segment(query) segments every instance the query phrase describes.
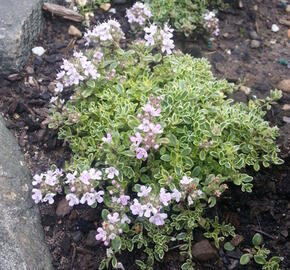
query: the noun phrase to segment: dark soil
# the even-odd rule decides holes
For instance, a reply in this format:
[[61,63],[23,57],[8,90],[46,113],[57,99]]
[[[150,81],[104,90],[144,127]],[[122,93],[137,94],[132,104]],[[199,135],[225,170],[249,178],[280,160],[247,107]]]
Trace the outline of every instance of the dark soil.
[[[241,90],[232,96],[239,101],[246,102],[250,99],[264,97],[283,79],[289,78],[289,69],[280,63],[281,58],[290,61],[290,51],[287,27],[278,23],[280,18],[287,18],[287,13],[274,0],[243,0],[244,7],[240,10],[235,2],[226,12],[220,13],[220,22],[221,34],[210,49],[205,42],[189,40],[179,37],[176,43],[180,49],[197,57],[205,56],[212,64],[214,74],[220,78],[225,78],[232,82],[245,85],[251,88],[251,93],[247,95]],[[64,57],[70,57],[73,50],[83,46],[82,40],[72,39],[66,32],[71,23],[57,18],[46,15],[46,27],[35,46],[43,46],[47,52],[41,57],[32,56],[23,71],[0,80],[0,109],[6,120],[7,126],[14,132],[23,151],[32,174],[46,169],[53,163],[60,167],[70,158],[69,147],[57,139],[57,132],[47,128],[47,119],[49,112],[49,102],[54,90],[52,83]],[[215,211],[221,219],[236,225],[236,232],[245,238],[236,251],[230,253],[219,250],[220,257],[217,261],[200,264],[196,261],[196,269],[261,269],[255,265],[243,267],[238,266],[239,253],[251,245],[251,238],[256,231],[264,235],[265,246],[272,250],[273,255],[279,255],[285,257],[280,269],[290,269],[290,157],[290,124],[283,121],[284,116],[290,116],[290,112],[282,109],[283,105],[290,104],[290,94],[284,93],[282,99],[267,115],[267,119],[280,128],[280,136],[278,141],[285,164],[265,169],[258,173],[251,172],[255,179],[254,193],[248,194],[243,193],[234,186],[220,201]],[[45,236],[53,257],[53,263],[56,269],[86,270],[97,269],[101,260],[105,255],[105,248],[95,240],[95,232],[100,222],[100,210],[79,206],[72,210],[68,209],[65,217],[57,216],[56,210],[63,198],[59,196],[55,205],[40,205]],[[176,251],[172,251],[164,258],[164,262],[153,269],[180,269],[182,260]],[[116,6],[117,14],[109,16],[117,18],[124,27],[124,32],[128,34],[129,28],[124,16],[125,6]],[[126,269],[137,269],[132,254],[121,254]],[[261,46],[255,50],[250,47],[250,33],[253,29],[257,32]],[[96,14],[95,21],[102,20],[110,15],[99,10]],[[274,22],[280,26],[279,33],[273,33],[270,28]],[[81,25],[75,24],[81,31],[85,30]]]

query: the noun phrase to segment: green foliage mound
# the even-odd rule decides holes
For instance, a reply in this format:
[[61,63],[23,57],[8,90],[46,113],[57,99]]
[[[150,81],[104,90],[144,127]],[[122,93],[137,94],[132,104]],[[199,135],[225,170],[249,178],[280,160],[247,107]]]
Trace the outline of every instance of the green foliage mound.
[[[99,78],[86,80],[78,86],[70,100],[64,106],[54,105],[50,128],[59,128],[59,138],[68,143],[72,151],[72,161],[65,166],[67,171],[81,172],[90,168],[100,168],[108,173],[104,183],[98,182],[94,185],[104,191],[103,228],[99,228],[100,238],[104,237],[104,232],[109,224],[117,226],[118,217],[125,214],[130,217],[131,223],[118,225],[118,235],[114,232],[107,257],[99,267],[103,268],[111,262],[115,267],[118,265],[116,255],[123,250],[142,249],[148,256],[146,262],[136,260],[137,265],[142,269],[153,269],[154,260],[160,261],[171,246],[178,244],[182,255],[187,258],[181,269],[193,269],[191,249],[193,238],[193,230],[199,228],[204,232],[205,237],[212,238],[217,246],[226,237],[235,233],[233,227],[208,218],[205,214],[207,208],[215,206],[217,198],[233,183],[240,186],[243,191],[252,192],[252,177],[246,173],[245,168],[251,165],[257,172],[261,165],[268,167],[271,163],[279,165],[282,161],[277,155],[279,150],[275,143],[279,131],[263,119],[266,109],[270,109],[270,104],[280,97],[280,93],[274,90],[266,100],[250,100],[249,104],[235,103],[226,96],[234,90],[234,86],[223,80],[217,80],[211,72],[209,63],[204,59],[195,59],[179,52],[166,56],[152,52],[152,48],[145,47],[144,42],[135,42],[127,51],[117,47],[102,48],[104,56],[98,65]],[[157,147],[146,151],[147,156],[136,156],[136,148],[132,142],[132,137],[143,128],[142,116],[146,105],[150,100],[161,109],[156,118],[162,130],[154,137]],[[162,212],[162,219],[149,220],[144,216],[135,214],[136,198],[141,201],[147,199]],[[124,192],[135,202],[122,207],[114,202],[112,194],[118,194]],[[118,170],[117,178],[111,184],[110,165]],[[175,203],[167,203],[166,195],[176,199]],[[103,139],[111,133],[111,142],[105,143]],[[88,59],[93,55],[94,51],[87,51]],[[150,189],[150,198],[143,195]],[[163,190],[175,193],[167,193]]]
[[154,21],[163,23],[168,22],[179,32],[183,32],[187,36],[191,36],[195,34],[204,34],[205,29],[204,28],[204,15],[207,10],[215,8],[218,9],[222,9],[226,7],[223,0],[163,0],[145,0],[144,2],[148,3],[150,7],[152,13],[154,17]]

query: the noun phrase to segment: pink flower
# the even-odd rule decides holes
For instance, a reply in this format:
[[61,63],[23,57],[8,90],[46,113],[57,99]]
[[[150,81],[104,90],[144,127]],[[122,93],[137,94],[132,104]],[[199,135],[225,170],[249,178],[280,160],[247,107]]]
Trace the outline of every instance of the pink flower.
[[89,171],[89,173],[91,177],[91,179],[96,180],[101,180],[102,178],[102,172],[99,170],[96,171],[94,168],[91,168]]
[[35,180],[32,182],[32,186],[33,184],[34,186],[39,184],[43,182],[42,181],[44,175],[43,174],[37,175],[39,174],[35,174],[33,178]]
[[147,19],[148,19],[153,16],[152,15],[148,7],[142,3],[140,2],[136,2],[131,8],[126,10],[126,17],[128,18],[128,22],[131,23],[135,23],[139,25],[140,26],[144,25]]
[[91,174],[86,170],[84,170],[81,174],[79,178],[81,181],[83,183],[87,185],[91,184],[90,183],[89,181],[91,178]]
[[99,63],[101,61],[103,57],[103,53],[99,51],[96,51],[93,56],[93,58],[97,60]]
[[103,228],[99,227],[97,230],[98,233],[95,237],[98,242],[100,240],[104,242],[107,240],[107,233]]
[[191,183],[193,179],[189,177],[185,176],[183,176],[182,180],[179,182],[183,185],[187,185]]
[[171,196],[173,200],[174,198],[177,203],[180,201],[181,197],[181,193],[175,188],[172,193]]
[[121,219],[121,223],[124,224],[126,223],[129,224],[131,223],[131,221],[126,214],[123,214]]
[[146,159],[148,156],[148,155],[147,151],[143,148],[138,147],[136,150],[136,158],[139,159],[144,159],[142,158]]
[[138,128],[139,129],[145,132],[149,132],[150,130],[150,121],[147,119],[143,119],[142,124],[139,125]]
[[96,194],[95,192],[93,193],[86,192],[82,197],[80,201],[81,204],[85,204],[87,202],[88,205],[91,206],[96,202]]
[[42,202],[48,202],[49,204],[53,204],[54,202],[54,196],[57,194],[51,193],[47,193],[43,199],[42,198]]
[[130,209],[133,215],[138,215],[140,217],[144,216],[143,215],[143,211],[142,206],[137,199],[133,199],[135,200],[132,202],[134,202],[130,207]]
[[107,137],[103,137],[102,140],[104,143],[110,144],[112,140],[112,136],[109,132],[106,136]]
[[95,197],[96,195],[96,199],[98,203],[102,203],[103,201],[103,197],[102,196],[104,195],[104,191],[100,190],[101,191],[96,192]]
[[45,174],[44,173],[45,179],[45,183],[50,186],[55,186],[58,182],[57,178],[54,172],[50,170]]
[[156,108],[156,110],[150,103],[149,101],[145,106],[144,105],[143,111],[148,113],[152,115],[150,116],[156,117],[160,116],[161,110],[160,108]]
[[120,222],[119,213],[115,212],[116,213],[110,214],[109,213],[107,217],[109,222],[113,224],[118,222],[119,220]]
[[157,213],[157,209],[150,203],[145,204],[147,205],[142,205],[142,208],[144,212],[145,210],[144,215],[144,216],[148,218],[152,215],[151,214],[155,215]]
[[74,174],[70,173],[69,172],[66,176],[67,181],[64,182],[68,184],[69,183],[73,183],[75,179],[75,175],[76,177],[77,172],[72,173]]
[[57,82],[55,90],[56,93],[58,94],[62,92],[64,87],[63,88],[63,84],[59,82]]
[[140,192],[137,193],[138,197],[147,197],[152,190],[153,189],[149,186],[150,187],[142,186],[140,188]]
[[149,221],[154,224],[158,226],[161,226],[165,224],[165,219],[167,218],[167,214],[163,213],[156,213],[155,215],[150,217]]
[[33,193],[32,198],[37,205],[42,199],[42,194],[41,190],[33,188],[32,191],[34,194]]
[[159,198],[160,201],[164,206],[168,206],[169,201],[170,203],[171,198],[171,194],[167,192],[166,192],[164,188],[161,188]]
[[106,171],[107,176],[109,179],[113,179],[115,176],[119,176],[119,172],[116,168],[112,167],[108,167],[110,168],[106,168],[105,173]]
[[139,132],[136,132],[135,135],[135,137],[133,136],[130,137],[130,139],[134,146],[137,147],[141,144],[143,139]]
[[154,125],[153,123],[149,123],[151,124],[149,125],[151,130],[154,134],[161,134],[163,131],[161,125],[159,124]]
[[117,203],[121,203],[124,207],[125,206],[127,205],[129,200],[130,200],[130,196],[126,195],[121,195],[120,198],[117,199]]
[[75,205],[78,205],[79,204],[79,200],[77,196],[75,194],[71,193],[70,193],[66,195],[66,199],[69,203],[69,207],[70,205],[71,207]]

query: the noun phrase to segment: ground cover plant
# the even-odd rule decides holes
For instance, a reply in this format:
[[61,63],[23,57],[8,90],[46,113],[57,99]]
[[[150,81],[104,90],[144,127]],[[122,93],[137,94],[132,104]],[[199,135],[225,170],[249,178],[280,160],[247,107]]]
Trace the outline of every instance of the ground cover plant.
[[153,15],[154,21],[162,23],[169,22],[177,31],[185,34],[185,36],[193,36],[199,34],[212,34],[217,35],[219,30],[218,29],[218,20],[215,13],[209,13],[208,9],[209,10],[215,8],[217,9],[226,7],[222,0],[187,0],[183,1],[173,0],[163,0],[159,1],[149,0],[144,0],[149,5]]
[[[37,202],[54,202],[55,194],[64,192],[70,205],[85,204],[94,207],[102,203],[102,222],[95,237],[107,246],[107,257],[99,267],[103,268],[111,263],[115,267],[122,267],[116,256],[123,250],[142,249],[147,255],[147,261],[136,260],[136,264],[142,269],[153,269],[154,260],[160,261],[171,246],[178,244],[182,255],[187,257],[181,269],[193,269],[191,249],[194,229],[203,229],[205,237],[213,239],[217,247],[226,237],[234,235],[234,228],[228,224],[221,223],[206,216],[207,208],[215,206],[216,201],[232,183],[240,186],[244,192],[252,191],[252,177],[245,173],[246,166],[251,166],[258,172],[261,164],[266,167],[283,162],[276,156],[279,151],[274,143],[279,131],[263,119],[266,110],[281,94],[273,90],[269,99],[250,101],[248,105],[233,102],[225,97],[235,87],[224,80],[216,80],[211,73],[209,63],[204,59],[195,59],[180,52],[173,52],[172,30],[167,24],[160,28],[153,24],[146,29],[145,39],[133,43],[127,48],[120,48],[120,41],[125,38],[118,22],[110,20],[95,27],[85,35],[89,49],[85,52],[75,52],[74,57],[64,62],[56,84],[56,96],[52,100],[51,128],[59,128],[59,137],[69,144],[74,156],[63,170],[55,168],[34,177],[33,199]],[[67,99],[72,87],[74,93]]]
[[[145,0],[144,3],[140,2],[136,2],[133,7],[127,10],[127,16],[130,24],[134,26],[139,25],[143,26],[149,18],[150,20],[160,25],[162,25],[169,22],[177,32],[183,33],[187,36],[195,36],[199,34],[201,35],[210,36],[213,38],[219,34],[218,19],[216,16],[218,10],[227,7],[222,0],[188,0],[184,1],[172,0],[163,0],[159,1],[151,0]],[[110,3],[110,0],[67,0],[71,7],[85,15],[86,21],[88,22],[93,13],[94,8],[98,7],[105,3]],[[215,9],[215,11],[209,11]]]

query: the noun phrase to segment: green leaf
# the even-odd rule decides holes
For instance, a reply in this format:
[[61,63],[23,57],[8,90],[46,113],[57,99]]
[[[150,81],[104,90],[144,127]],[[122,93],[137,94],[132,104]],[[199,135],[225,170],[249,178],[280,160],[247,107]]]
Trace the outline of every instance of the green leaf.
[[128,125],[129,127],[133,129],[137,127],[139,125],[139,121],[135,116],[129,115],[127,119]]
[[103,209],[101,215],[103,220],[106,220],[109,213],[110,213],[107,209]]
[[243,254],[240,259],[240,263],[241,265],[245,265],[249,263],[251,258],[251,255],[249,254]]
[[165,154],[161,156],[160,159],[164,161],[169,162],[170,160],[170,156],[167,154]]
[[253,236],[252,241],[253,245],[256,246],[260,246],[262,243],[263,239],[261,234],[257,233]]
[[199,156],[200,160],[204,161],[205,159],[205,155],[206,157],[205,152],[204,150],[201,150],[199,154]]
[[186,233],[179,233],[176,237],[177,240],[184,240],[186,236]]
[[143,261],[139,260],[135,260],[136,265],[139,266],[141,270],[146,269],[146,265]]
[[268,261],[271,262],[280,263],[281,261],[281,257],[275,256],[271,257],[272,258]]
[[117,84],[116,87],[116,89],[119,94],[123,94],[125,92],[124,89],[123,85],[119,84]]
[[254,260],[257,264],[264,265],[266,263],[266,259],[261,255],[254,255]]
[[175,135],[174,135],[170,133],[169,136],[168,140],[169,138],[169,144],[172,146],[176,146],[178,142],[178,141]]
[[122,242],[120,237],[118,236],[116,236],[116,238],[112,240],[112,244],[111,244],[114,251],[116,252],[120,250],[121,248]]
[[191,264],[187,262],[183,264],[182,263],[181,269],[184,270],[189,270],[191,266]]
[[101,270],[102,270],[106,267],[106,263],[105,260],[102,260],[100,264],[98,269]]
[[216,204],[216,198],[215,197],[211,197],[208,199],[209,207],[214,207]]
[[232,251],[236,248],[229,242],[226,242],[224,245],[224,249],[228,251]]
[[126,165],[123,169],[123,171],[124,175],[130,179],[134,177],[135,174],[133,169],[131,167],[127,166]]
[[112,266],[113,268],[117,268],[117,263],[118,263],[116,258],[115,255],[112,259],[112,260],[111,264],[112,262]]
[[198,177],[200,175],[201,169],[199,166],[197,166],[193,169],[192,173],[192,177]]

